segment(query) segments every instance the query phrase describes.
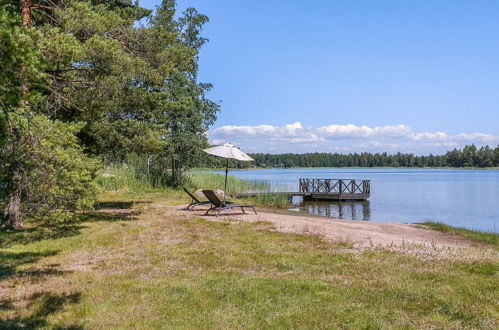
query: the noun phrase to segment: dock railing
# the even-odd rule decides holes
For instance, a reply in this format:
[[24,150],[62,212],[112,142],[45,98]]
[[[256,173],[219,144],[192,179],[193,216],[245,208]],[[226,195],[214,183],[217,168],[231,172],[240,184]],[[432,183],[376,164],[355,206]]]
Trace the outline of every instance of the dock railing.
[[331,198],[340,199],[364,199],[370,197],[370,180],[340,179],[317,179],[299,178],[299,188],[301,193],[307,193],[316,198],[323,198],[327,199]]
[[357,200],[367,200],[370,196],[370,180],[342,179],[317,179],[299,178],[299,192],[261,192],[243,193],[235,195],[235,197],[251,197],[268,194],[281,194],[286,195],[290,198],[295,196],[299,196],[309,200],[336,200],[340,201]]

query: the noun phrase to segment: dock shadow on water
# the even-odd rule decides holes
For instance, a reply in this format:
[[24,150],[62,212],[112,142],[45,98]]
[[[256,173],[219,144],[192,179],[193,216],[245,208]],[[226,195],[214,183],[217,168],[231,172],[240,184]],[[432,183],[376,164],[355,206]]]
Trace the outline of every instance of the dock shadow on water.
[[351,220],[371,220],[371,209],[369,200],[361,201],[308,201],[301,198],[293,198],[293,207],[289,210],[310,214],[338,219]]

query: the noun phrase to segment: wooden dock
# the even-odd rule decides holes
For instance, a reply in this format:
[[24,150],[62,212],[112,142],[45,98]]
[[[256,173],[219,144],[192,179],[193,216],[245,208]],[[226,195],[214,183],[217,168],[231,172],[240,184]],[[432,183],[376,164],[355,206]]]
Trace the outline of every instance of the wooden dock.
[[360,200],[367,200],[370,196],[370,180],[340,179],[317,179],[299,178],[299,192],[257,192],[236,194],[235,198],[246,197],[254,197],[258,195],[273,194],[281,194],[286,195],[290,198],[294,196],[300,196],[307,200],[333,200],[337,201]]

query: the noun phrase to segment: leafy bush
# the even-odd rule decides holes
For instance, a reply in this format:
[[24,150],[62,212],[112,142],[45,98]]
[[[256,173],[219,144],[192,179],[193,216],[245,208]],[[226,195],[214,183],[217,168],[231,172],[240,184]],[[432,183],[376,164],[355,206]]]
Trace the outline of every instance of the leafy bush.
[[[18,128],[17,133],[20,137],[17,144],[6,144],[0,145],[0,182],[5,182],[4,194],[9,194],[8,189],[14,187],[20,191],[20,210],[25,220],[52,220],[59,218],[67,212],[92,207],[96,197],[96,186],[94,180],[99,163],[84,154],[75,135],[81,127],[81,124],[69,124],[58,121],[53,121],[42,115],[34,116],[19,116],[14,119]],[[10,170],[16,161],[16,168],[21,168],[14,178]]]

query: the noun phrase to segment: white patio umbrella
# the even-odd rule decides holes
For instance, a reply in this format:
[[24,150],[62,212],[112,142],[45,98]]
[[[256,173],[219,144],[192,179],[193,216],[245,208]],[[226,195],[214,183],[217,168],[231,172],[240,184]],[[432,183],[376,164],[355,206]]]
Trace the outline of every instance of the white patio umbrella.
[[242,161],[253,161],[253,159],[234,145],[229,143],[225,143],[225,144],[218,146],[205,149],[204,148],[204,152],[220,157],[227,159],[225,175],[225,179],[224,192],[226,192],[227,183],[228,167],[228,159],[234,159]]

